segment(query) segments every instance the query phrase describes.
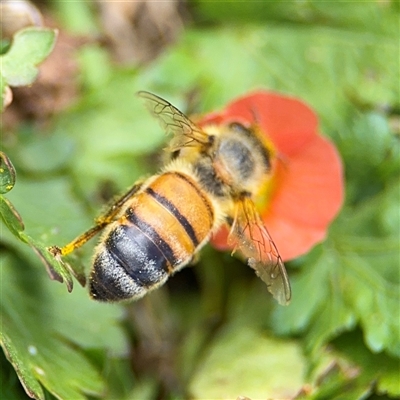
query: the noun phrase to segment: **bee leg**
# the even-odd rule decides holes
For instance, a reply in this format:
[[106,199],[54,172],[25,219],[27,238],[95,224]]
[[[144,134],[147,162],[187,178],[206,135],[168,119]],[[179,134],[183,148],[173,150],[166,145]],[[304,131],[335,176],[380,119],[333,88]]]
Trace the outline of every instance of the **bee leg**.
[[62,247],[54,246],[50,247],[49,250],[54,256],[64,256],[69,254],[86,243],[87,242],[114,220],[120,211],[121,206],[138,191],[141,187],[143,182],[137,182],[122,196],[115,201],[110,208],[106,213],[100,216],[95,219],[95,225],[91,228],[73,240],[69,243]]
[[142,186],[143,182],[141,181],[135,183],[130,189],[114,202],[109,209],[105,214],[100,216],[95,219],[96,226],[98,225],[103,227],[113,221],[120,211],[121,208],[124,204],[128,200],[138,192]]

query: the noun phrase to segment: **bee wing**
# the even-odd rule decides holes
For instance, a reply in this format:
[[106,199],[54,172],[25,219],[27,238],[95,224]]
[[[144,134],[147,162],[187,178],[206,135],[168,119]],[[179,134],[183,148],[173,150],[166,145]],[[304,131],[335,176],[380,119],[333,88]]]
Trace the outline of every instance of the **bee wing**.
[[289,279],[284,265],[276,246],[263,223],[256,209],[254,204],[250,198],[245,198],[237,202],[235,209],[235,215],[228,239],[228,243],[234,247],[233,253],[238,249],[248,260],[248,265],[253,268],[262,281],[266,283],[269,291],[280,305],[285,305],[289,304],[291,297],[291,291]]
[[169,148],[170,151],[176,151],[183,147],[203,146],[209,144],[209,136],[179,110],[167,101],[156,95],[145,91],[140,91],[137,95],[144,100],[147,107],[150,111],[152,115],[156,117],[168,134],[171,133],[175,136]]

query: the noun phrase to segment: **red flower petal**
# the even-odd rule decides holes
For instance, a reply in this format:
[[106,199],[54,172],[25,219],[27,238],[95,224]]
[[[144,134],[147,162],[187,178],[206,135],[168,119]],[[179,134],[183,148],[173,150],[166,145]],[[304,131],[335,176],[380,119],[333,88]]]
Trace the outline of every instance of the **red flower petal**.
[[325,238],[328,226],[338,212],[342,204],[343,196],[342,165],[335,148],[328,140],[320,136],[316,136],[303,147],[302,150],[286,162],[280,162],[276,175],[277,186],[269,205],[262,215],[264,221],[283,259],[290,259],[305,253],[317,243]]
[[[258,91],[232,102],[223,112],[210,114],[201,121],[202,126],[210,123],[219,124],[235,121],[250,124],[257,123],[273,144],[278,155],[277,169],[273,172],[275,185],[271,200],[266,209],[261,212],[263,220],[283,259],[290,259],[305,253],[317,243],[324,239],[329,225],[342,205],[343,197],[342,164],[336,150],[332,143],[318,134],[318,120],[313,111],[303,103],[296,99],[262,91]],[[212,243],[219,248],[226,248],[227,229],[215,234]]]

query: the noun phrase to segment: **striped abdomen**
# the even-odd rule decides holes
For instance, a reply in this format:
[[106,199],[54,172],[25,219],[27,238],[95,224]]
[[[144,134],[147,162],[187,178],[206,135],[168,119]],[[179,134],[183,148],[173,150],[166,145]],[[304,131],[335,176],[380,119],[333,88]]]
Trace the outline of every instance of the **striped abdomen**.
[[164,283],[170,275],[190,262],[195,252],[208,238],[214,225],[214,211],[211,202],[205,197],[198,184],[188,175],[178,172],[166,172],[158,177],[134,197],[122,217],[111,225],[107,235],[97,249],[90,279],[90,291],[93,298],[104,301],[114,301],[138,298]]

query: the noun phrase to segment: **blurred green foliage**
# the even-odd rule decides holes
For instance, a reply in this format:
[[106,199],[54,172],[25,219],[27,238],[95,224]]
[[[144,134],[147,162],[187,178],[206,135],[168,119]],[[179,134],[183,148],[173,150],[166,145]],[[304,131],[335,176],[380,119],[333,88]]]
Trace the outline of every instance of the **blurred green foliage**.
[[[148,66],[117,66],[105,48],[90,41],[75,51],[80,69],[80,95],[74,105],[53,117],[45,127],[26,122],[13,132],[2,132],[2,150],[10,157],[17,171],[16,186],[1,197],[1,345],[28,394],[36,398],[81,399],[87,398],[126,399],[235,398],[241,395],[253,398],[288,398],[315,399],[357,399],[377,395],[400,396],[400,314],[399,238],[400,216],[399,87],[398,2],[229,2],[201,0],[189,3],[193,22],[176,41]],[[62,245],[89,227],[107,198],[131,185],[137,178],[154,173],[162,162],[158,155],[167,140],[134,93],[144,89],[161,95],[181,109],[200,113],[218,109],[238,95],[260,87],[296,96],[309,103],[320,117],[321,130],[335,142],[344,162],[346,181],[346,204],[329,231],[329,238],[305,256],[287,264],[293,288],[293,301],[287,309],[274,304],[266,289],[241,262],[207,248],[197,266],[178,273],[167,286],[128,306],[97,304],[90,300],[85,290],[76,285],[71,292],[50,280],[28,243],[47,258],[45,246]],[[90,2],[53,2],[51,11],[61,17],[60,29],[89,35],[102,30]],[[21,399],[25,397],[7,361],[2,358],[0,398]],[[49,257],[46,265],[52,277],[64,279],[72,290],[70,270]],[[68,258],[74,269],[83,264],[88,272],[92,243]],[[10,174],[1,176],[1,182],[9,182]]]

